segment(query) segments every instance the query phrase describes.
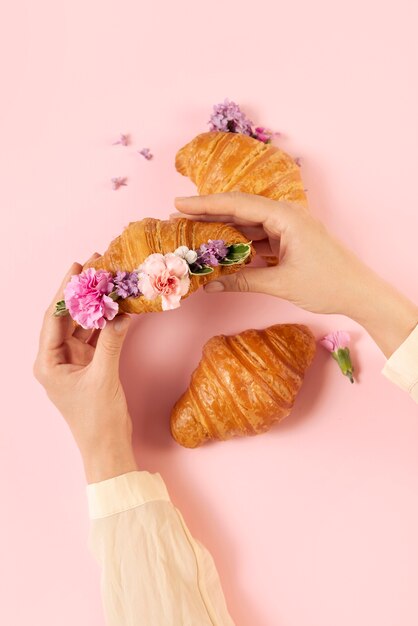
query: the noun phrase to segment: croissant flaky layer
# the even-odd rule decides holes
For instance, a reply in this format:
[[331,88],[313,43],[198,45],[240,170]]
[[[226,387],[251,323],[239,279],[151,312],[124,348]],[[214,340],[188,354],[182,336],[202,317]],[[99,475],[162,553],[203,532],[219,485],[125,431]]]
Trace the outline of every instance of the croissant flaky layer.
[[292,324],[273,325],[265,330],[248,330],[233,336],[220,335],[212,338],[205,344],[201,361],[192,375],[189,387],[173,408],[171,419],[171,431],[174,438],[182,446],[194,448],[211,439],[226,440],[236,436],[261,434],[289,414],[302,384],[305,372],[314,357],[316,346],[314,337],[307,326]]
[[273,145],[264,143],[249,136],[238,133],[211,131],[199,135],[177,152],[175,163],[177,171],[190,178],[196,185],[200,195],[232,191],[238,191],[265,196],[272,199],[295,202],[307,207],[307,200],[298,165],[289,155]]
[[[204,243],[213,240],[222,239],[227,244],[248,243],[248,239],[233,227],[222,223],[198,222],[182,218],[168,221],[164,221],[152,218],[146,218],[140,221],[130,223],[120,236],[113,240],[104,254],[92,262],[85,265],[84,269],[91,266],[97,269],[104,269],[111,272],[122,271],[134,271],[150,254],[157,253],[165,254],[174,252],[179,246],[185,246],[196,251]],[[131,313],[157,312],[162,310],[161,296],[152,301],[140,296],[119,301],[121,311]],[[239,270],[243,264],[228,266],[216,266],[211,274],[196,276],[190,276],[190,289],[186,297],[208,282],[217,278],[221,275],[232,273]],[[252,248],[252,254],[244,261],[249,262],[255,253]]]

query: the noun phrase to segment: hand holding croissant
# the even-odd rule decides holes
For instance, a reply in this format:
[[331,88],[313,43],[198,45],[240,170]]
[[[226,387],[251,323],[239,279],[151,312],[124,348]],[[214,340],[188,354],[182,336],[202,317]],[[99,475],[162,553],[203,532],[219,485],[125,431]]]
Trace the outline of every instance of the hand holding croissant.
[[234,192],[230,193],[177,199],[175,203],[178,210],[192,219],[211,220],[218,219],[238,225],[241,233],[251,237],[258,255],[275,254],[281,261],[275,267],[245,268],[238,275],[223,277],[206,286],[206,291],[247,291],[270,294],[287,300],[299,307],[317,313],[330,313],[346,315],[362,325],[388,358],[416,326],[418,318],[417,307],[409,300],[375,273],[330,233],[320,221],[312,216],[306,208],[297,204],[276,201],[255,195]]

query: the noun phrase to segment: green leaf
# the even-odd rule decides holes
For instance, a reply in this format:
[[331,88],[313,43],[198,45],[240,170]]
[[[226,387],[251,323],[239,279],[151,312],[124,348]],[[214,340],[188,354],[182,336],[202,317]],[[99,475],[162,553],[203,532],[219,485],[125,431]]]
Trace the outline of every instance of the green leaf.
[[251,248],[250,244],[239,243],[237,244],[233,244],[229,247],[229,251],[227,256],[232,253],[235,254],[241,254],[249,252]]
[[69,311],[66,307],[65,302],[66,301],[62,300],[56,303],[56,307],[54,313],[55,316],[63,316],[68,315]]
[[206,275],[211,273],[214,271],[212,267],[207,266],[203,266],[200,268],[193,268],[189,267],[190,274],[193,275]]
[[349,348],[348,347],[344,348],[340,348],[335,352],[332,353],[333,358],[336,360],[343,374],[348,377],[351,383],[354,383],[353,371],[353,367],[351,361]]
[[109,294],[109,296],[113,301],[117,301],[119,298],[119,296],[115,290],[113,291]]
[[220,265],[227,266],[236,264],[241,263],[251,254],[251,244],[246,244],[240,243],[238,244],[233,244],[229,247],[227,255],[224,260],[219,262]]

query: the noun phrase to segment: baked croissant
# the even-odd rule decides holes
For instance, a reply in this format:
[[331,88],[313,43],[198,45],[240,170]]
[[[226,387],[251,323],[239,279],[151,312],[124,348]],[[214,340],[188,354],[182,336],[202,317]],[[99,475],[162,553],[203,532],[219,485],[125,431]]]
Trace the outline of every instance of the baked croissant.
[[264,196],[276,200],[285,200],[308,206],[298,165],[289,155],[271,144],[267,144],[244,134],[228,132],[210,131],[199,135],[177,152],[175,163],[176,169],[182,174],[189,177],[196,185],[200,195],[234,190]]
[[[222,223],[198,222],[186,219],[179,219],[168,221],[163,221],[152,218],[146,218],[140,221],[130,223],[120,236],[113,240],[104,254],[95,260],[85,265],[83,269],[90,267],[97,269],[103,269],[111,272],[124,271],[134,271],[151,253],[159,253],[164,254],[175,251],[179,246],[186,246],[194,251],[210,240],[223,240],[228,244],[249,243],[246,237],[233,227]],[[152,301],[142,297],[130,297],[119,301],[120,312],[137,313],[162,311],[161,296]],[[232,273],[240,269],[242,264],[227,266],[216,266],[209,275],[190,275],[190,287],[186,297],[203,285],[221,275]],[[255,252],[251,248],[251,253],[244,262],[248,263]]]
[[314,356],[316,345],[312,333],[306,326],[294,324],[278,324],[263,330],[248,330],[233,336],[222,335],[211,338],[204,346],[201,361],[192,375],[189,387],[175,405],[171,415],[171,431],[174,438],[182,446],[194,448],[211,439],[225,440],[240,435],[254,435],[262,433],[289,414],[302,383],[304,375]]

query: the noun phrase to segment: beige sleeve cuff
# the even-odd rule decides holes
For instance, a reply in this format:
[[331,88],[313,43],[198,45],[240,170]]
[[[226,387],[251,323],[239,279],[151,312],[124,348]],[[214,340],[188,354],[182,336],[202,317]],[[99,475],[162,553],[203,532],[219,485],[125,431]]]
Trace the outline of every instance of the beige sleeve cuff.
[[391,356],[387,361],[382,372],[387,378],[409,393],[414,400],[418,403],[418,324],[407,338]]
[[87,485],[87,494],[90,519],[97,519],[107,517],[142,505],[151,501],[171,501],[164,482],[159,473],[154,474],[144,471],[134,471],[103,481]]

